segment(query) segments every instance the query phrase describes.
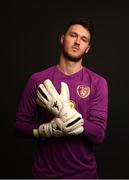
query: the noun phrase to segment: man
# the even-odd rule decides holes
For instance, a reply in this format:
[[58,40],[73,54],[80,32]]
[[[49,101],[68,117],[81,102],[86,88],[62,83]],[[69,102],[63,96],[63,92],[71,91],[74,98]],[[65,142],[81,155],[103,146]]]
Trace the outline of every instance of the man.
[[[82,65],[82,61],[85,54],[89,52],[92,35],[92,27],[90,23],[87,19],[78,19],[71,22],[68,25],[60,40],[62,48],[58,65],[53,66],[40,72],[34,73],[28,81],[23,93],[16,116],[16,131],[23,135],[36,138],[38,142],[38,148],[34,163],[33,162],[32,173],[34,178],[51,179],[49,178],[72,179],[94,179],[98,178],[96,160],[95,161],[94,149],[95,145],[100,143],[104,140],[107,124],[108,92],[107,83],[105,79],[99,75],[98,75]],[[32,118],[36,115],[38,118],[38,123],[33,123]]]

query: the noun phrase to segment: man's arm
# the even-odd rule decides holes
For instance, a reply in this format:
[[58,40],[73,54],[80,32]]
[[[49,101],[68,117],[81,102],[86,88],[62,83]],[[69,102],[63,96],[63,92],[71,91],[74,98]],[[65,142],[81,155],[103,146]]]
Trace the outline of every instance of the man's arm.
[[99,82],[97,82],[92,96],[91,97],[88,113],[88,119],[85,119],[84,122],[84,134],[88,139],[97,144],[101,143],[104,139],[106,129],[107,125],[107,121],[108,107],[108,89],[106,80],[102,78],[102,79],[99,80]]
[[33,129],[36,129],[38,126],[38,124],[34,123],[32,120],[36,113],[37,104],[36,101],[36,87],[37,89],[35,77],[32,75],[28,81],[25,87],[19,104],[17,113],[16,114],[15,128],[16,132],[17,133],[23,136],[32,137],[33,137]]
[[[59,114],[63,114],[65,115],[60,118],[54,119],[50,122],[48,123],[38,124],[34,124],[32,120],[36,113],[37,105],[37,87],[36,82],[34,77],[31,77],[28,82],[24,90],[19,106],[18,111],[16,115],[16,121],[15,125],[17,133],[23,136],[34,137],[38,138],[41,136],[40,135],[45,137],[42,138],[50,137],[54,137],[70,135],[76,135],[82,133],[83,129],[83,120],[81,114],[78,113],[75,109],[71,109],[69,102],[69,98],[67,101],[67,84],[66,86],[64,82],[62,85],[61,92],[60,96],[54,87],[52,83],[50,83],[51,86],[48,87],[48,92],[47,90],[43,93],[44,95],[46,91],[46,93],[45,97],[50,97],[45,99],[44,100],[43,106],[46,101],[46,106],[47,104],[49,108],[48,109],[50,112],[51,108],[53,113],[53,109],[55,113],[58,113],[58,108],[57,110],[53,108],[52,103],[53,104],[57,100],[60,106],[60,104],[62,105],[59,109],[61,113]],[[44,96],[40,95],[41,99],[42,100]],[[69,113],[65,110],[70,109]],[[65,104],[65,97],[66,99],[67,104],[66,102]],[[48,93],[53,93],[51,97],[51,94]],[[41,108],[42,106],[42,101],[41,102]],[[49,84],[49,81],[47,81],[48,83]],[[40,90],[43,91],[43,90],[44,89]],[[67,106],[64,105],[68,104],[67,105]]]

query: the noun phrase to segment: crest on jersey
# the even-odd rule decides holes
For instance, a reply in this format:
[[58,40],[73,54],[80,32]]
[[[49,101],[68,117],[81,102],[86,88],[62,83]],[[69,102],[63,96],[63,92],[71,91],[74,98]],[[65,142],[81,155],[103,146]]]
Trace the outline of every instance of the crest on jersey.
[[90,92],[90,87],[83,85],[78,85],[77,88],[77,93],[81,98],[85,98],[89,96]]

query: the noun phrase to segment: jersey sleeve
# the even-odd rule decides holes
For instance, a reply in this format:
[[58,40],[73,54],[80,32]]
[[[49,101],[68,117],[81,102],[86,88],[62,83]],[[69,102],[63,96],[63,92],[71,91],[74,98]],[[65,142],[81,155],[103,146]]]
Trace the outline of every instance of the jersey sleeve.
[[19,104],[18,109],[16,114],[15,129],[17,134],[24,136],[32,137],[33,133],[33,129],[37,128],[38,126],[38,124],[34,123],[33,119],[36,113],[37,104],[36,103],[36,81],[34,77],[34,75],[32,75],[27,82],[22,94]]
[[97,144],[101,143],[104,139],[107,125],[108,111],[108,88],[107,81],[103,78],[102,78],[98,81],[97,81],[95,86],[90,100],[88,114],[88,118],[86,119],[84,119],[84,134],[88,139]]

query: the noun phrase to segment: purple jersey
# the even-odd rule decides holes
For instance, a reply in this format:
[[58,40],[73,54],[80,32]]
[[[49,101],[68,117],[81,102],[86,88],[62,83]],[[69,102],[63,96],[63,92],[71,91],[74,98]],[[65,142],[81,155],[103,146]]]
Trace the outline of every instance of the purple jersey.
[[[60,93],[61,82],[64,82],[68,84],[70,92],[70,99],[73,105],[82,116],[84,120],[84,132],[80,135],[55,138],[49,138],[43,141],[41,140],[38,141],[38,147],[35,159],[33,165],[32,169],[33,177],[35,178],[50,179],[48,178],[77,179],[93,179],[97,178],[97,169],[95,157],[94,152],[94,145],[102,142],[104,138],[107,124],[108,95],[108,91],[107,84],[106,80],[102,77],[84,67],[78,72],[71,75],[66,75],[61,72],[55,65],[41,72],[34,73],[30,78],[27,83],[22,96],[16,116],[16,130],[23,135],[33,137],[33,128],[38,128],[39,125],[43,123],[50,122],[54,116],[50,112],[40,107],[36,102],[36,90],[39,84],[43,82],[47,79],[50,79],[53,83],[58,92]],[[32,120],[35,115],[38,117],[38,123],[36,123]]]

